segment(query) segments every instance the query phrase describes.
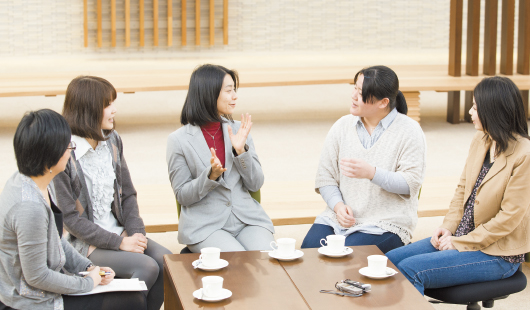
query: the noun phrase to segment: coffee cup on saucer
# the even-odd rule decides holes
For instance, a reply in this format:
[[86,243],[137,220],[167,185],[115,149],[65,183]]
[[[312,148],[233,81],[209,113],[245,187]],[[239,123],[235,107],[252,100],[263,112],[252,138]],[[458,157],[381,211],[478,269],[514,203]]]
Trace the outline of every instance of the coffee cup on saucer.
[[371,275],[378,276],[386,275],[387,271],[387,257],[383,255],[371,255],[367,257],[368,261],[368,269]]
[[203,266],[210,267],[214,267],[219,265],[220,263],[220,248],[211,247],[201,248],[201,254],[199,258],[199,259]]
[[203,286],[202,289],[202,293],[203,297],[208,298],[215,298],[220,296],[223,292],[223,278],[219,276],[207,276],[202,278],[202,282]]
[[[345,246],[345,238],[347,238],[343,235],[328,235],[327,237],[320,240],[320,243],[323,247],[327,245],[326,249],[329,253],[334,254],[338,254],[344,252]],[[323,244],[325,243],[326,245]]]
[[274,241],[273,240],[270,244],[271,247],[278,256],[283,257],[289,257],[294,256],[295,252],[295,248],[296,240],[292,238],[281,238]]

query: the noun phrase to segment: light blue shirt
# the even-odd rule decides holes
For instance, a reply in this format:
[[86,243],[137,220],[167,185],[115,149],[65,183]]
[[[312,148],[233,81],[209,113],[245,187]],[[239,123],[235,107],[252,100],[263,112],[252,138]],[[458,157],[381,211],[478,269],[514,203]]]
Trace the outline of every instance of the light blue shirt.
[[[410,191],[409,187],[404,177],[399,173],[376,167],[376,171],[371,182],[392,193],[408,195]],[[392,124],[398,113],[395,107],[388,115],[379,122],[371,135],[369,134],[360,117],[357,117],[356,127],[359,139],[364,148],[367,149],[371,148],[378,140],[387,128]],[[338,186],[330,185],[319,188],[319,192],[329,208],[333,210],[335,205],[340,202],[344,203],[342,195]],[[358,227],[355,231],[380,235],[387,231],[375,226],[365,226],[363,227]],[[331,225],[328,222],[319,224]],[[353,231],[347,231],[350,233],[355,232]]]

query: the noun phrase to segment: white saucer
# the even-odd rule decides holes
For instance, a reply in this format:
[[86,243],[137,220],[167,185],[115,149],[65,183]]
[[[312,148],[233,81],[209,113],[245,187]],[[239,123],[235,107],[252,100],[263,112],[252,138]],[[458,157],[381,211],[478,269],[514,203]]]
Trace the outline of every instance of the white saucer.
[[215,302],[223,300],[228,298],[232,296],[232,292],[230,290],[226,289],[222,289],[221,294],[217,297],[203,297],[202,294],[202,288],[193,292],[193,296],[198,299],[201,300],[208,302]]
[[[205,271],[215,271],[226,267],[229,265],[228,261],[227,261],[223,259],[219,259],[219,264],[216,266],[204,266],[202,263],[197,266],[197,268],[198,268]],[[196,260],[192,262],[192,266],[194,266],[195,267],[199,260]]]
[[295,250],[295,251],[294,255],[288,257],[278,256],[275,250],[268,253],[270,257],[283,261],[289,261],[301,258],[304,254],[305,253],[299,250]]
[[329,247],[325,246],[321,247],[318,250],[319,253],[330,257],[342,257],[350,254],[353,253],[353,249],[346,247],[344,248],[343,252],[339,253],[329,253]]
[[375,275],[371,274],[369,269],[368,267],[364,267],[359,270],[359,273],[364,276],[374,279],[381,279],[393,276],[398,273],[397,271],[389,267],[386,268],[386,270],[387,274],[383,275]]

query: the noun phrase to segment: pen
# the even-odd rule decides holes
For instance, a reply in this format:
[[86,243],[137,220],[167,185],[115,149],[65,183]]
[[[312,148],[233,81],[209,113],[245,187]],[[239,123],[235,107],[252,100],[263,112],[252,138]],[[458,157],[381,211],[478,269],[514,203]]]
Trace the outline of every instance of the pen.
[[[111,275],[111,272],[101,271],[99,273],[100,276]],[[79,272],[79,275],[87,275],[91,272],[85,271],[83,272]]]

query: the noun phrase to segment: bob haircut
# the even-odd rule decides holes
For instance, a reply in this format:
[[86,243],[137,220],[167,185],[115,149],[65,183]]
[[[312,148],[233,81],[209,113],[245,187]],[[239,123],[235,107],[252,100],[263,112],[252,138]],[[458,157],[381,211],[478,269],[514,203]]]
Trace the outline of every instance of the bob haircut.
[[[225,76],[230,75],[235,84],[235,90],[237,90],[239,85],[238,73],[234,70],[230,70],[222,66],[209,64],[205,64],[195,69],[191,75],[189,87],[188,91],[182,111],[180,121],[182,125],[190,124],[196,126],[202,126],[212,122],[224,122],[219,113],[217,107],[217,103],[221,90]],[[221,115],[225,118],[232,122],[233,120],[231,115]]]
[[513,81],[506,77],[495,76],[483,79],[475,88],[473,93],[477,107],[477,113],[485,134],[485,138],[494,140],[496,143],[496,157],[507,149],[509,140],[516,140],[515,133],[530,140],[528,133],[528,126],[522,97],[520,91]]
[[98,141],[104,141],[113,130],[102,130],[101,126],[103,118],[103,110],[111,104],[117,97],[116,91],[112,84],[105,79],[93,76],[78,76],[70,82],[67,89],[62,113],[70,126],[73,134],[85,138],[89,138]]
[[47,170],[56,165],[64,154],[71,140],[71,131],[69,126],[64,117],[52,110],[48,109],[40,109],[42,110],[27,112],[20,122],[16,130],[13,142],[17,166],[20,173],[29,177],[41,176],[45,174]]
[[359,75],[364,75],[364,80],[362,88],[362,96],[363,102],[372,104],[377,100],[381,100],[385,98],[389,99],[388,107],[391,112],[395,107],[398,112],[406,115],[408,111],[407,103],[404,96],[400,90],[399,92],[399,81],[395,72],[387,66],[373,66],[371,67],[365,68],[356,73],[354,79],[354,83],[357,82]]

